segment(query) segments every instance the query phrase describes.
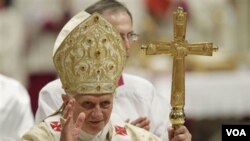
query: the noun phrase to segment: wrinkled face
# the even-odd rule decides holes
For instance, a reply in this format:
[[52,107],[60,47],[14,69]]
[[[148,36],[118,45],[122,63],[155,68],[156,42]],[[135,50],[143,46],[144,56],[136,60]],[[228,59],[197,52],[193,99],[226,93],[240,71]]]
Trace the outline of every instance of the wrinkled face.
[[86,117],[83,125],[82,130],[90,134],[92,134],[94,135],[101,131],[109,121],[112,110],[113,104],[113,95],[111,94],[103,94],[101,95],[78,95],[75,97],[76,101],[76,103],[74,111],[74,121],[76,121],[76,119],[81,112],[84,112]]
[[115,28],[116,26],[116,28],[120,34],[124,42],[124,46],[126,50],[127,56],[128,58],[130,54],[131,42],[130,36],[133,34],[132,23],[131,19],[127,12],[125,10],[121,9],[114,11],[109,10],[105,10],[102,14]]

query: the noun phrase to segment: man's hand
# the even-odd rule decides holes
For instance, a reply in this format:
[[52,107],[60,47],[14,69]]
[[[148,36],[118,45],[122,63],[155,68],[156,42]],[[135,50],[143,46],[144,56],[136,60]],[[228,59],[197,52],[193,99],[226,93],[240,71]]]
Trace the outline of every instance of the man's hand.
[[169,127],[168,130],[169,141],[191,141],[192,137],[192,136],[186,127],[182,125],[183,126],[176,127],[178,128]]
[[130,122],[128,121],[130,120],[126,120],[126,122],[127,122],[138,127],[143,128],[146,130],[149,130],[150,129],[149,122],[150,124],[150,120],[146,117],[140,117],[135,120]]
[[79,114],[77,119],[76,122],[74,122],[73,117],[73,111],[75,103],[75,99],[71,99],[66,106],[62,116],[63,120],[65,120],[63,124],[62,122],[62,129],[60,141],[76,141],[79,136],[81,128],[84,122],[85,118],[85,114],[82,112]]

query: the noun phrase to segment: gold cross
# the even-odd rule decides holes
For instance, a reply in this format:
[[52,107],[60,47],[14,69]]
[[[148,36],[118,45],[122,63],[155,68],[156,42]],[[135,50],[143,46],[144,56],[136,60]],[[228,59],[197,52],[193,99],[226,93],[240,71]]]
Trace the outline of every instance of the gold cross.
[[212,43],[199,43],[189,44],[185,39],[187,19],[187,13],[183,12],[183,8],[179,7],[178,7],[176,13],[175,11],[173,15],[174,33],[174,40],[170,42],[156,42],[146,43],[142,44],[141,48],[146,50],[146,54],[148,55],[161,54],[169,54],[174,57],[173,58],[172,82],[171,95],[171,103],[172,109],[170,115],[170,120],[173,126],[183,125],[185,122],[185,115],[184,111],[185,99],[185,56],[190,55],[188,54],[195,55],[212,56],[213,52],[217,50],[219,48],[214,48]]

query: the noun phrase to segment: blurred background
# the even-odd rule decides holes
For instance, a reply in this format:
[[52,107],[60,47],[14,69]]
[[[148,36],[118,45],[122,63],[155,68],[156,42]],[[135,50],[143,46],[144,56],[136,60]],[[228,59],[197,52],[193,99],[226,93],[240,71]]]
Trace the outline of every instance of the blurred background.
[[[140,35],[140,39],[151,41],[171,41],[173,38],[173,27],[172,14],[176,9],[177,6],[182,6],[188,13],[188,21],[187,26],[186,39],[189,43],[208,42],[213,42],[219,49],[212,57],[198,56],[190,56],[186,57],[186,104],[185,109],[187,121],[186,124],[193,135],[193,141],[216,141],[220,140],[221,124],[250,124],[250,25],[250,17],[249,0],[118,0],[125,4],[132,13],[134,21],[134,31]],[[37,106],[38,93],[45,84],[57,78],[55,70],[52,61],[52,51],[56,37],[63,26],[73,15],[92,4],[97,0],[0,0],[0,73],[4,74],[17,79],[28,89],[32,102],[32,109],[35,114]],[[167,55],[146,56],[144,52],[140,49],[138,43],[134,43],[134,47],[130,58],[125,70],[126,72],[144,77],[153,83],[157,89],[158,93],[166,99],[166,104],[170,100],[172,67],[172,58]]]

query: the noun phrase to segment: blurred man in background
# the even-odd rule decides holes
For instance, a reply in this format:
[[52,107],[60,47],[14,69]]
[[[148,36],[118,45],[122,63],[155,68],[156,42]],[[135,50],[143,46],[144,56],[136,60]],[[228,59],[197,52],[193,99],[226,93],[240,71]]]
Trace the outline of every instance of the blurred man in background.
[[20,141],[22,135],[32,127],[34,123],[34,118],[31,109],[30,98],[27,91],[21,83],[14,79],[5,76],[1,74],[0,75],[0,98],[1,96],[0,103],[0,139],[2,141]]

